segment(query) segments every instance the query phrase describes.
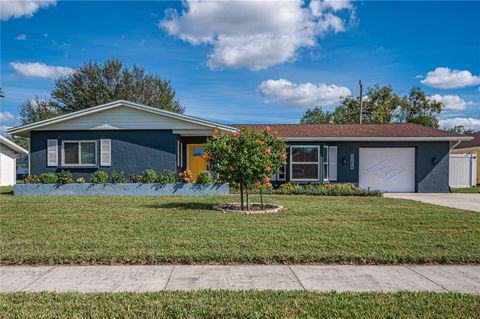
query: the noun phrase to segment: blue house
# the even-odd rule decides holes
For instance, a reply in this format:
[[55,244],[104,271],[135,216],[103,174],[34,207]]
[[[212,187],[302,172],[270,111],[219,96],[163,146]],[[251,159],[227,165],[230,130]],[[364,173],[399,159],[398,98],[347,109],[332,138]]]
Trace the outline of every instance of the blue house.
[[[50,119],[9,129],[9,134],[30,138],[29,174],[38,175],[45,172],[57,172],[64,168],[70,170],[75,178],[84,177],[88,180],[90,175],[97,170],[112,171],[124,171],[127,175],[139,174],[146,169],[153,169],[158,172],[167,169],[179,172],[189,168],[195,175],[201,170],[207,169],[207,163],[202,159],[203,145],[214,129],[234,132],[244,125],[226,125],[183,114],[174,113],[126,101],[116,101]],[[280,172],[274,174],[273,181],[279,183],[289,181],[301,183],[354,183],[363,188],[377,189],[389,192],[449,192],[448,181],[450,143],[458,143],[472,138],[459,136],[453,133],[412,124],[364,125],[333,125],[269,124],[269,126],[289,143],[287,163]],[[245,124],[250,129],[264,129],[266,125]]]

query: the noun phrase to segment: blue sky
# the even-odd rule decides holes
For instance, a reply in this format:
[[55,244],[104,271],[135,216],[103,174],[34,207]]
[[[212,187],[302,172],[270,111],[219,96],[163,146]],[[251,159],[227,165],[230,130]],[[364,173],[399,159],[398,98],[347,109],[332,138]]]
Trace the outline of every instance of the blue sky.
[[177,2],[94,2],[52,1],[32,6],[12,6],[2,0],[1,43],[1,83],[5,96],[1,103],[1,126],[18,125],[18,105],[34,96],[47,97],[54,84],[55,76],[67,73],[89,60],[102,62],[109,58],[118,58],[128,65],[137,64],[171,82],[188,114],[226,123],[298,123],[303,112],[309,107],[318,105],[332,110],[342,95],[358,94],[358,80],[362,79],[365,86],[391,84],[398,93],[406,94],[412,86],[419,86],[436,99],[442,100],[449,108],[440,115],[441,123],[446,127],[459,123],[480,130],[480,2],[383,2],[377,1],[353,2],[303,2],[299,1],[277,2],[218,2],[193,4]]

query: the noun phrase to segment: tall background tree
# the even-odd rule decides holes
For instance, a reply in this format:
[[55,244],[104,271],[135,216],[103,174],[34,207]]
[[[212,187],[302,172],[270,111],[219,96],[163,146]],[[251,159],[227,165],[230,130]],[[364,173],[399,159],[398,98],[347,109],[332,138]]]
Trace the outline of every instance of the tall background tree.
[[36,98],[21,105],[20,110],[21,121],[25,124],[46,119],[58,115],[85,109],[98,105],[121,99],[154,107],[174,112],[183,113],[185,108],[179,102],[169,81],[164,80],[155,74],[149,74],[141,67],[134,65],[130,68],[124,66],[120,60],[111,59],[102,64],[89,62],[77,69],[74,73],[60,78],[55,81],[55,86],[51,93],[51,98],[45,99]]
[[[375,85],[367,89],[365,100],[363,104],[362,122],[366,124],[385,124],[398,122],[401,123],[414,123],[436,128],[439,126],[437,116],[442,111],[444,107],[442,103],[429,98],[419,87],[413,87],[406,96],[402,96],[394,92],[392,86],[383,86]],[[360,107],[358,99],[351,97],[345,97],[333,112],[325,111],[318,107],[306,111],[301,119],[301,123],[312,124],[358,124],[360,116]]]

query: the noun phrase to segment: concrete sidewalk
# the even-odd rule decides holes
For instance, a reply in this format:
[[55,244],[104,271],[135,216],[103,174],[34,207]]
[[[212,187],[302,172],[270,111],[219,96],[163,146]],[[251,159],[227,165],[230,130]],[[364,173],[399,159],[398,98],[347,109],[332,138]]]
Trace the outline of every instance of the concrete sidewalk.
[[0,292],[28,291],[26,292],[43,291],[115,292],[126,291],[140,292],[169,290],[229,289],[234,290],[264,289],[281,290],[348,291],[380,291],[384,292],[401,291],[427,291],[442,292],[451,291],[480,294],[480,266],[470,265],[447,266],[431,265],[371,266],[323,265],[153,265],[149,266],[12,266],[0,267]]
[[464,193],[385,193],[384,197],[403,199],[406,199],[448,207],[455,208],[480,212],[480,194]]

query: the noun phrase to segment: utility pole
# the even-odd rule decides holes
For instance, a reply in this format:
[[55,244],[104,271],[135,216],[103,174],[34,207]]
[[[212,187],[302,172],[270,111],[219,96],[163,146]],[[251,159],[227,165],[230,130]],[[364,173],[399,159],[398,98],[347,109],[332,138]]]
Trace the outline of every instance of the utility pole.
[[363,92],[363,85],[361,80],[359,80],[360,92],[359,100],[360,110],[359,119],[359,123],[362,124],[363,108],[362,102]]

